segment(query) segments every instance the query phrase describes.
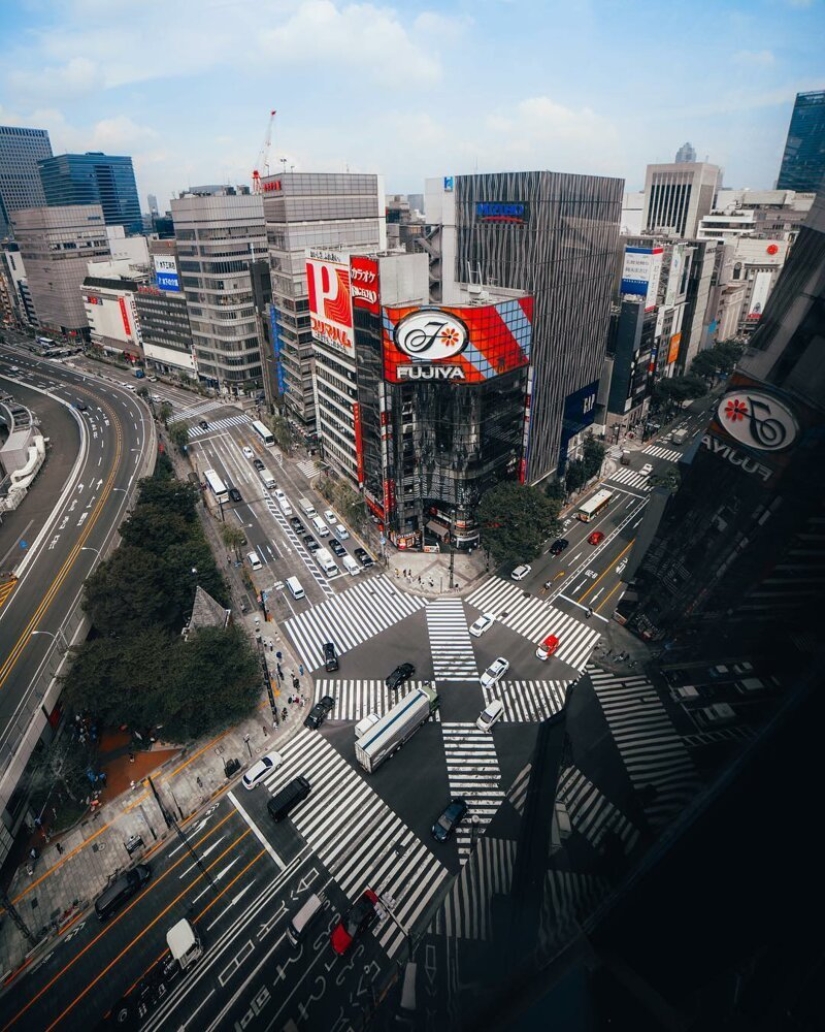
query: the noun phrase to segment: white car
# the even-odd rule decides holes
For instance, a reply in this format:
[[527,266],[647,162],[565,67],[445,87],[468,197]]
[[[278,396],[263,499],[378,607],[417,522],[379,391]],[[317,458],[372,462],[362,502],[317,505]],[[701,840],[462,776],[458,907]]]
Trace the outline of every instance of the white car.
[[254,453],[251,447],[247,446],[243,446],[242,451],[243,455],[248,459],[254,458]]
[[531,570],[531,566],[527,564],[523,564],[516,567],[511,574],[511,579],[518,581],[522,580],[530,574]]
[[653,472],[653,468],[652,464],[648,463],[642,467],[641,472],[642,476],[649,476]]
[[480,681],[482,688],[488,688],[497,683],[507,671],[510,665],[508,660],[503,657],[498,657],[493,662],[484,672],[480,677]]
[[337,535],[340,540],[347,540],[350,536],[343,524],[337,523],[335,526],[335,530]]
[[334,527],[338,521],[336,514],[330,509],[328,509],[323,511],[323,516],[327,523],[332,527]]
[[283,762],[283,758],[278,752],[273,752],[264,756],[256,763],[252,765],[244,775],[242,781],[245,788],[249,790],[253,789],[268,773],[277,769]]
[[476,725],[479,730],[486,731],[490,731],[494,725],[503,715],[504,711],[504,707],[503,703],[499,698],[491,702],[480,714],[476,721]]
[[469,631],[471,635],[478,637],[482,636],[492,625],[496,619],[495,614],[489,613],[485,613],[480,617],[470,626]]

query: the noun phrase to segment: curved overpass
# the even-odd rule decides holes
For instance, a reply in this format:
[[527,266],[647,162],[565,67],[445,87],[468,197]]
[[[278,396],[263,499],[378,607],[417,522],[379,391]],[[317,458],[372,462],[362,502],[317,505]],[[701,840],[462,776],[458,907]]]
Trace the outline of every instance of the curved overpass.
[[[128,390],[63,365],[0,351],[0,385],[37,413],[42,434],[49,439],[48,459],[25,502],[5,521],[0,538],[0,567],[14,571],[18,581],[0,611],[0,863],[25,812],[23,793],[14,793],[38,740],[58,721],[59,686],[54,676],[64,662],[66,648],[85,637],[86,629],[79,606],[85,578],[116,541],[116,530],[125,515],[137,480],[152,468],[156,447],[153,421],[144,405]],[[88,406],[81,413],[76,404]]]

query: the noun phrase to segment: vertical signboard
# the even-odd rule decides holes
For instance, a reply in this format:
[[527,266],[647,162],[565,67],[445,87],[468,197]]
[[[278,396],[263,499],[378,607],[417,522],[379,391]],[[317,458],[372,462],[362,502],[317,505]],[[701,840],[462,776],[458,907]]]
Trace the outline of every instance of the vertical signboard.
[[362,427],[361,418],[361,405],[357,402],[353,402],[352,406],[356,456],[357,478],[359,488],[363,487],[365,480],[365,470]]
[[307,283],[312,336],[321,342],[336,348],[352,352],[354,341],[350,289],[349,265],[337,255],[326,253],[323,258],[319,252],[311,252],[306,264]]
[[768,271],[759,271],[754,278],[750,301],[747,316],[747,320],[751,322],[758,321],[761,317],[768,299],[770,292],[772,277],[772,273]]
[[127,338],[131,337],[132,332],[126,301],[124,297],[119,297],[119,304],[122,320]]
[[350,289],[353,307],[367,310],[374,315],[380,315],[379,296],[379,272],[377,260],[363,255],[353,255],[350,260]]

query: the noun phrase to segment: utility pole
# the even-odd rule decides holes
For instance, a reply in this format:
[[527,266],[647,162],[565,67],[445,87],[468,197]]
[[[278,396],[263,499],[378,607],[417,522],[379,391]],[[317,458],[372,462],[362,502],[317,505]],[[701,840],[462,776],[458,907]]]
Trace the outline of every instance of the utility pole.
[[455,509],[450,509],[450,548],[449,571],[449,589],[452,590],[454,585],[455,551]]
[[198,853],[194,849],[188,839],[179,826],[173,814],[167,811],[151,778],[148,776],[147,780],[159,806],[167,826],[173,828],[184,846],[191,856],[194,862],[215,894],[218,895],[218,890],[209,872]]
[[7,912],[18,929],[32,946],[36,945],[37,939],[25,923],[5,891],[0,889],[0,901]]

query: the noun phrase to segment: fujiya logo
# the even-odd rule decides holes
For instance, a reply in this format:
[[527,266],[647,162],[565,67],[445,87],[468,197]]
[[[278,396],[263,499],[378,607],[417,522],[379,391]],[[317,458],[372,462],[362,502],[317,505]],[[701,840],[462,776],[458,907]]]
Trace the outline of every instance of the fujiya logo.
[[789,448],[795,441],[799,433],[798,423],[789,408],[773,396],[758,390],[737,389],[730,392],[722,398],[717,409],[717,418],[730,436],[743,445],[765,451],[776,452]]
[[454,357],[464,351],[469,342],[468,329],[461,319],[450,313],[440,310],[418,310],[402,318],[396,326],[394,332],[394,342],[401,351],[413,358],[423,358],[429,361],[436,361]]

